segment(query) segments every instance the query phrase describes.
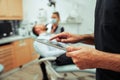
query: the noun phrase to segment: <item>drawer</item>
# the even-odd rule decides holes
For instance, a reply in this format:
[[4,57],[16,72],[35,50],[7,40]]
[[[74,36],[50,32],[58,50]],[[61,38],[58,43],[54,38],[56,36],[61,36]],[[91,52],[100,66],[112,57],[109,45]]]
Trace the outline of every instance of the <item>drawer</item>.
[[24,39],[22,40],[21,40],[14,42],[14,45],[15,49],[23,49],[25,47],[29,46],[29,41],[30,43],[29,39]]
[[13,61],[13,56],[11,55],[9,56],[0,58],[0,63],[5,63],[6,62]]
[[13,69],[13,66],[9,66],[5,68],[4,72],[11,71],[9,70]]
[[11,47],[6,48],[5,46],[5,48],[3,47],[1,48],[0,46],[0,52],[5,51],[13,50],[13,48]]
[[4,45],[0,46],[0,51],[7,50],[8,49],[12,49],[13,47],[13,45],[11,44],[6,44],[8,45]]
[[6,64],[4,71],[5,72],[10,70],[13,69],[13,65],[11,64],[7,65]]
[[13,54],[13,48],[8,46],[6,47],[0,47],[0,58],[3,57],[9,56],[9,55]]
[[12,55],[12,53],[5,53],[1,55],[0,54],[0,59],[3,58],[8,57]]
[[11,61],[8,61],[1,63],[6,67],[10,65],[13,65],[13,62]]
[[4,67],[5,68],[4,71],[6,71],[10,70],[14,68],[14,66],[13,62],[5,62],[7,63],[2,63],[2,64]]
[[14,56],[15,58],[14,53],[14,48],[12,42],[11,44],[1,45],[0,48],[0,64],[4,65],[5,69],[4,70],[5,72],[9,70],[13,69],[15,63],[14,62]]

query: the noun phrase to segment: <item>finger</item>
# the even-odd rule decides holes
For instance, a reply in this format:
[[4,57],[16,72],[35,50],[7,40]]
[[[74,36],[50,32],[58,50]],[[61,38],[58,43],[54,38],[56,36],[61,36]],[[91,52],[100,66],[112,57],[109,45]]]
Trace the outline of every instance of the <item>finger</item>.
[[75,53],[71,52],[67,52],[66,55],[68,57],[73,57],[73,54]]
[[80,63],[82,62],[78,62],[78,60],[73,58],[72,59],[74,63],[80,70],[84,70],[85,68],[85,66]]
[[68,39],[61,39],[61,42],[65,43],[69,43],[71,41]]
[[57,38],[55,39],[59,42],[61,42],[61,39]]
[[52,40],[58,38],[60,38],[58,37],[62,34],[58,34],[54,36],[49,39]]
[[70,42],[66,39],[63,39],[57,38],[55,39],[59,42],[65,43],[69,43]]
[[73,47],[72,46],[68,46],[66,49],[68,53],[69,52],[73,51]]
[[69,46],[65,49],[67,49],[67,52],[71,52],[75,50],[76,47]]
[[65,37],[61,38],[61,42],[66,43],[73,43],[75,41],[70,38],[67,38],[67,36],[63,36]]
[[67,49],[67,52],[71,52],[74,51],[82,49],[79,47],[75,47],[69,46],[65,49]]
[[77,65],[78,59],[77,58],[72,58],[72,59],[75,65],[76,63]]
[[77,51],[68,52],[67,51],[66,56],[71,57],[76,57],[81,53],[80,50],[75,50]]
[[62,33],[57,34],[49,39],[52,40],[57,38],[61,38],[66,37],[67,32],[66,34],[66,32],[62,32]]

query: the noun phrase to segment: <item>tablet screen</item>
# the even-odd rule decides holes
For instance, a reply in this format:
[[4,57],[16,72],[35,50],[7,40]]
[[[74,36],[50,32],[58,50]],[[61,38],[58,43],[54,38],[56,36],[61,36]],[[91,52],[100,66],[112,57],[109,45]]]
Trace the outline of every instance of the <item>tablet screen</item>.
[[51,41],[44,39],[36,39],[37,42],[50,46],[60,49],[66,51],[66,46],[61,45],[60,42],[52,41]]

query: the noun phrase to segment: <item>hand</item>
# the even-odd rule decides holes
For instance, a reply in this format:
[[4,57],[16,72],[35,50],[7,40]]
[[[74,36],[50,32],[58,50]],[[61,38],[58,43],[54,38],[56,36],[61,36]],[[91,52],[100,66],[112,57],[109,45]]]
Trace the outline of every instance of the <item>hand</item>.
[[77,35],[72,34],[65,32],[58,34],[52,37],[50,40],[56,39],[58,42],[70,43],[74,43],[79,41],[83,39],[82,35],[81,37]]
[[93,48],[87,47],[76,47],[78,48],[74,47],[68,47],[67,49],[67,53],[66,53],[68,57],[71,57],[73,61],[77,66],[78,67],[81,69],[95,68],[94,67],[95,62],[96,64],[95,60],[96,62],[96,57],[97,55],[95,51],[97,51]]

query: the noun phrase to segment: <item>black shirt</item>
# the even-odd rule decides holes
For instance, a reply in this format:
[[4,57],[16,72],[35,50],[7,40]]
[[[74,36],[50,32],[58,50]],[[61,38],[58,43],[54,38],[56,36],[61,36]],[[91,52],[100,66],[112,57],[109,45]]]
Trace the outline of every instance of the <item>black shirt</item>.
[[[113,53],[120,54],[120,0],[97,0],[96,10],[95,13],[96,13],[95,16],[95,43],[96,49],[100,50],[101,51],[109,52]],[[116,72],[108,70],[102,69],[97,69],[96,76],[97,80],[120,80],[120,72]]]

